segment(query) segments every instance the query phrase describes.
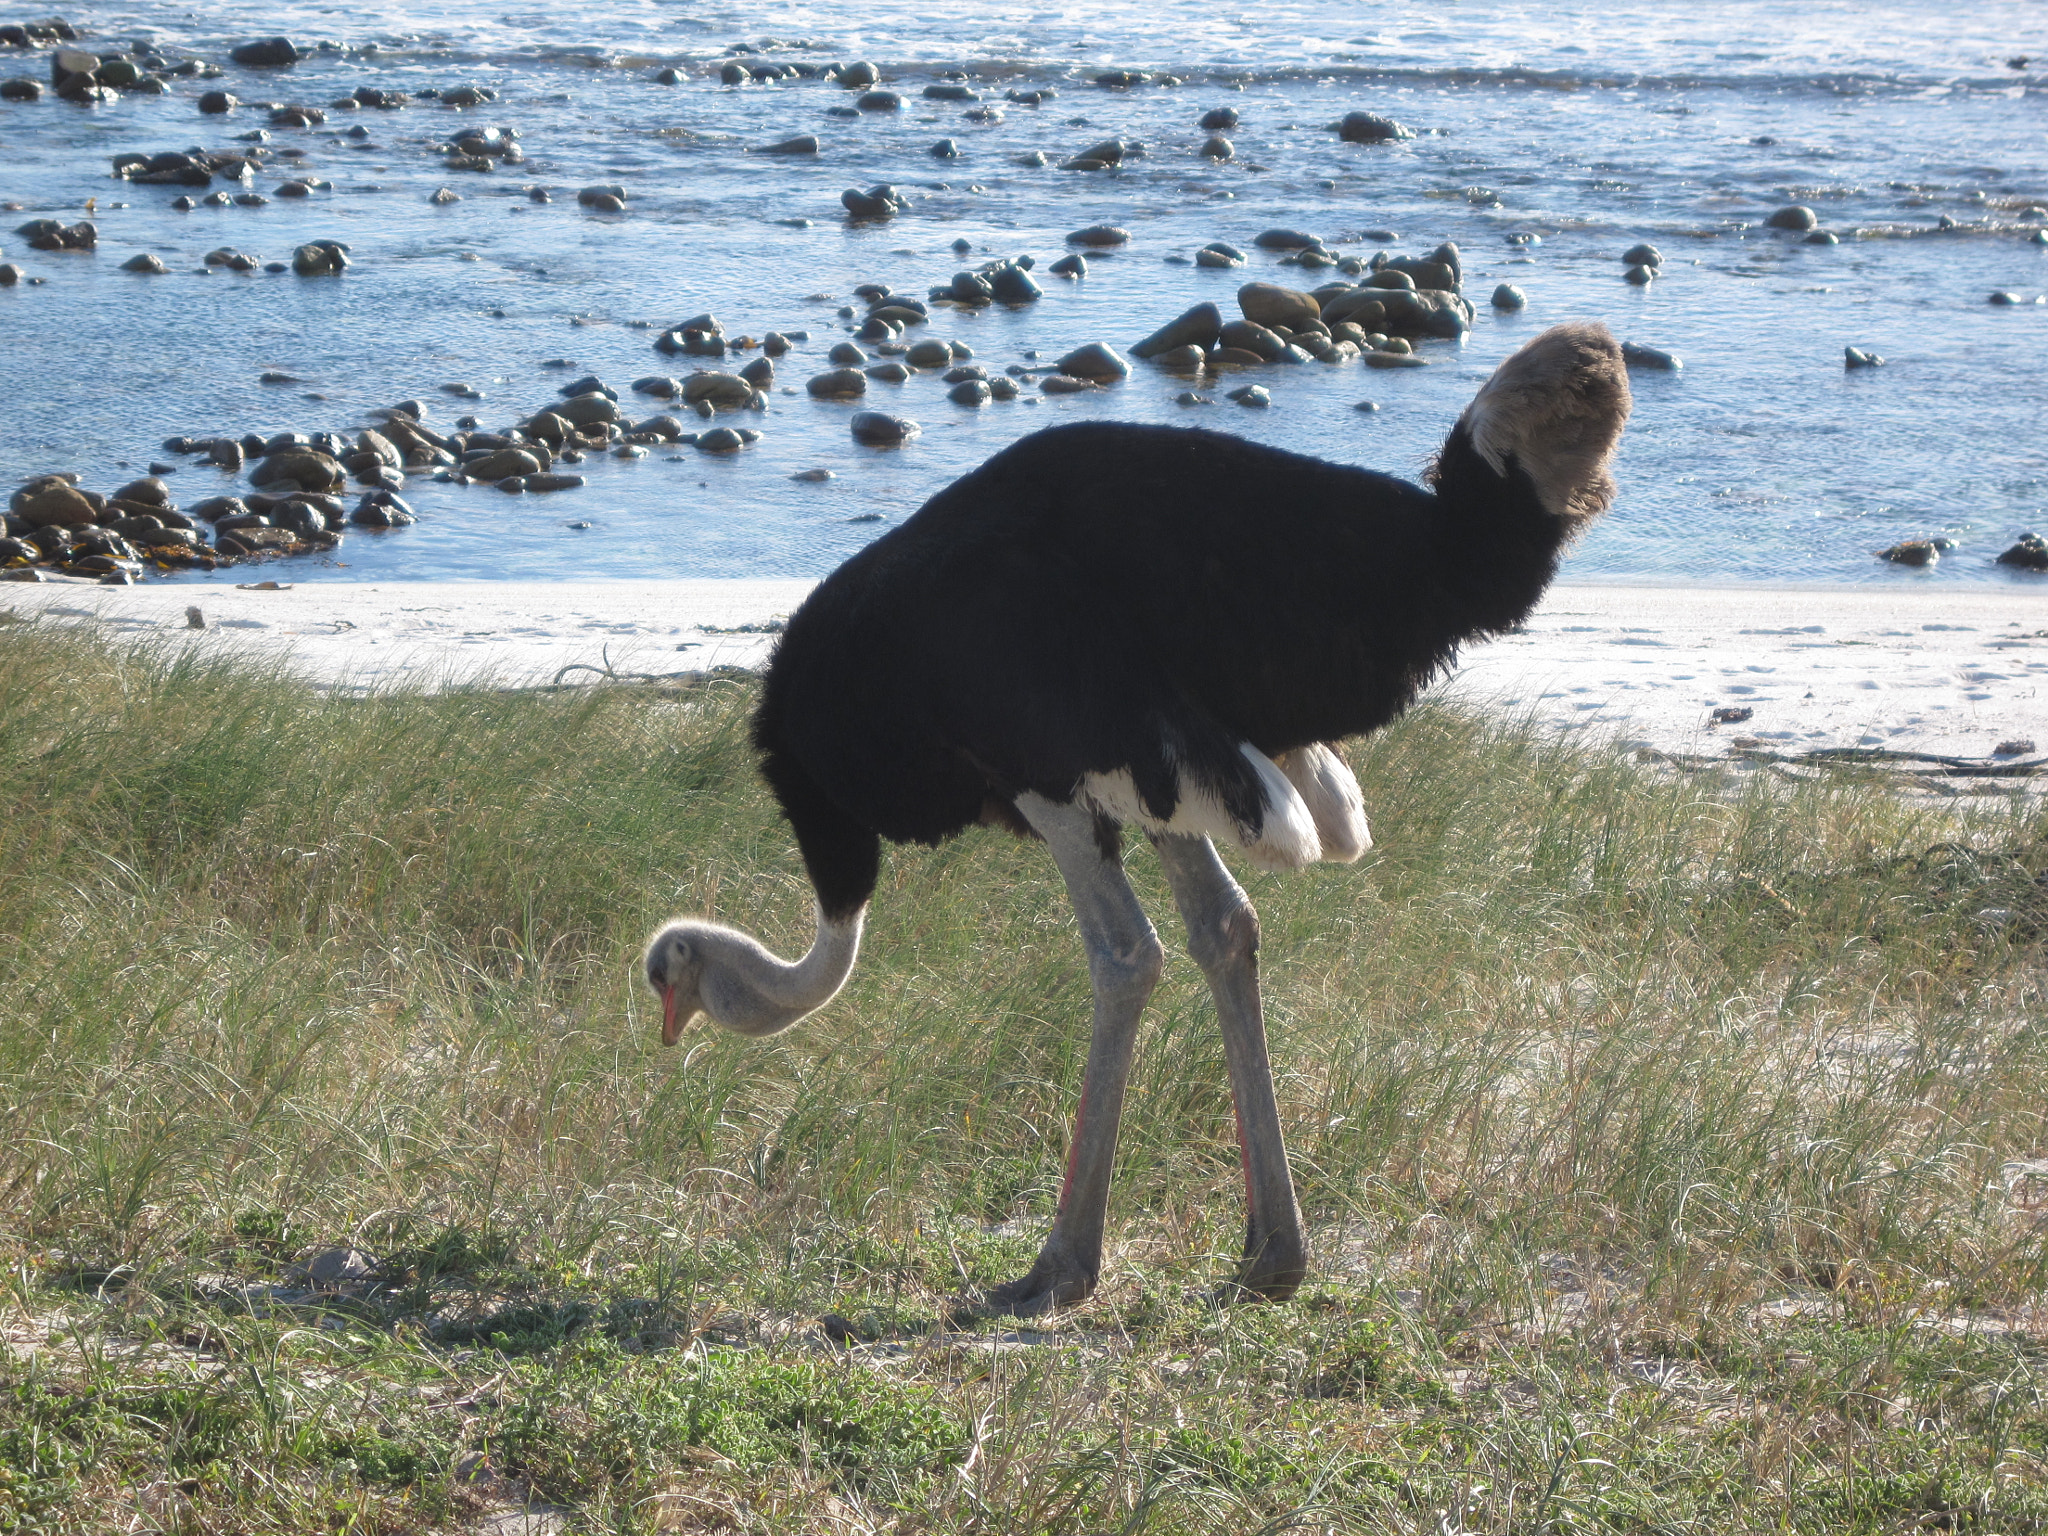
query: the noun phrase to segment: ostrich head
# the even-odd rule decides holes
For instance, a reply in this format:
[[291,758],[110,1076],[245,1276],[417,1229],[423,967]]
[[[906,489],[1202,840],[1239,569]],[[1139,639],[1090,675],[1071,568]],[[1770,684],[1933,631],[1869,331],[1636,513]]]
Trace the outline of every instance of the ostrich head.
[[1607,328],[1595,322],[1573,322],[1551,327],[1503,362],[1460,417],[1473,448],[1496,474],[1505,475],[1510,461],[1517,462],[1530,477],[1545,509],[1577,531],[1607,509],[1617,491],[1608,466],[1632,404],[1621,348]]
[[650,939],[643,960],[645,979],[664,1004],[663,1045],[672,1046],[699,1011],[734,1032],[755,1036],[779,1033],[831,999],[846,979],[857,954],[865,907],[833,920],[819,912],[817,939],[805,957],[793,963],[780,960],[752,937],[737,930],[703,920],[685,919],[667,924]]

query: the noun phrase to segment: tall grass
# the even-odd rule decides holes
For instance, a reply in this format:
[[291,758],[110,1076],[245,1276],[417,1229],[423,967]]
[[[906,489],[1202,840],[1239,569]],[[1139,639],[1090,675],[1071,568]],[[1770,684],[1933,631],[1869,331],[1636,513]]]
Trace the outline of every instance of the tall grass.
[[[1946,1511],[2016,1528],[2048,1510],[2026,1487],[2048,1453],[2038,1346],[1955,1330],[2040,1305],[2048,1060],[2042,996],[2048,824],[2026,804],[1928,808],[1873,786],[1672,778],[1514,728],[1428,708],[1352,751],[1380,847],[1360,867],[1243,878],[1263,917],[1265,985],[1282,1105],[1320,1269],[1310,1301],[1214,1315],[1195,1298],[1225,1271],[1241,1218],[1222,1054],[1198,972],[1173,962],[1149,1014],[1121,1152],[1106,1292],[1035,1352],[999,1353],[942,1327],[950,1296],[1021,1266],[1050,1210],[1086,1044],[1087,976],[1070,917],[1043,851],[992,832],[890,854],[855,980],[821,1016],[766,1044],[700,1034],[665,1054],[632,962],[658,920],[710,910],[793,952],[809,940],[809,888],[744,742],[752,687],[324,697],[284,673],[0,628],[0,1192],[18,1316],[83,1331],[0,1367],[15,1396],[0,1421],[22,1444],[99,1446],[92,1472],[35,1451],[0,1506],[88,1530],[113,1507],[168,1528],[414,1528],[460,1523],[479,1495],[451,1472],[474,1451],[604,1528],[858,1529],[1240,1529],[1248,1519],[1376,1529],[1760,1526],[1879,1529]],[[340,1379],[472,1382],[495,1372],[498,1397],[441,1414],[385,1406],[373,1446],[337,1419]],[[353,1245],[378,1262],[378,1285],[254,1306],[227,1282],[280,1282],[310,1252]],[[823,1314],[876,1359],[849,1397],[807,1321]],[[164,1356],[107,1356],[107,1338],[198,1341],[171,1402]],[[1173,911],[1143,847],[1129,861],[1149,910]],[[289,1390],[219,1364],[268,1352]]]

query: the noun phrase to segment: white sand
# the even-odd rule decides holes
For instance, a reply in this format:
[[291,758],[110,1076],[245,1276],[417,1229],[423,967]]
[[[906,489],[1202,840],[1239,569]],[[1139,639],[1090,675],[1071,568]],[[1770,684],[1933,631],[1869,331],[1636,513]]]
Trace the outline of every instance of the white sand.
[[[1523,632],[1471,649],[1444,692],[1571,732],[1681,752],[1719,753],[1737,740],[1785,751],[1863,745],[1982,758],[2003,742],[2034,739],[2048,749],[2048,585],[1944,590],[1556,587]],[[0,616],[94,623],[116,633],[150,633],[199,650],[288,657],[289,664],[330,685],[592,682],[602,669],[659,676],[762,663],[772,635],[717,633],[785,615],[809,591],[809,581],[306,583],[266,592],[221,583],[137,586],[0,585]],[[1743,724],[1709,725],[1715,707],[1750,707],[1754,716]],[[201,608],[208,628],[187,628],[187,605]]]

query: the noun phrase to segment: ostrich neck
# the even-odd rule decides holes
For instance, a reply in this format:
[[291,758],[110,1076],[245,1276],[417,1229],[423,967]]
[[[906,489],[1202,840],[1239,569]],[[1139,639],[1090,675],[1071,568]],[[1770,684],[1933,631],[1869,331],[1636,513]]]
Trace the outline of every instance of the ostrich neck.
[[816,938],[810,950],[795,963],[782,960],[755,941],[740,935],[722,959],[725,963],[705,977],[704,1002],[720,1024],[747,1034],[770,1034],[787,1027],[830,1000],[843,985],[857,957],[865,908],[837,921],[818,913]]

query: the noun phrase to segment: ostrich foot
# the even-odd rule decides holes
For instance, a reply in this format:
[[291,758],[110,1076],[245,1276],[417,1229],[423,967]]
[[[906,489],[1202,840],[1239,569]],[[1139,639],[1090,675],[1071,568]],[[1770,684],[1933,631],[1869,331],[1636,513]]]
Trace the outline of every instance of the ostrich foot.
[[1021,1278],[994,1287],[975,1311],[982,1315],[1039,1316],[1086,1300],[1096,1288],[1098,1275],[1073,1261],[1041,1254],[1029,1272]]
[[1307,1253],[1299,1233],[1273,1233],[1247,1242],[1245,1255],[1235,1276],[1216,1289],[1214,1300],[1226,1303],[1255,1300],[1286,1301],[1294,1295],[1307,1274]]

